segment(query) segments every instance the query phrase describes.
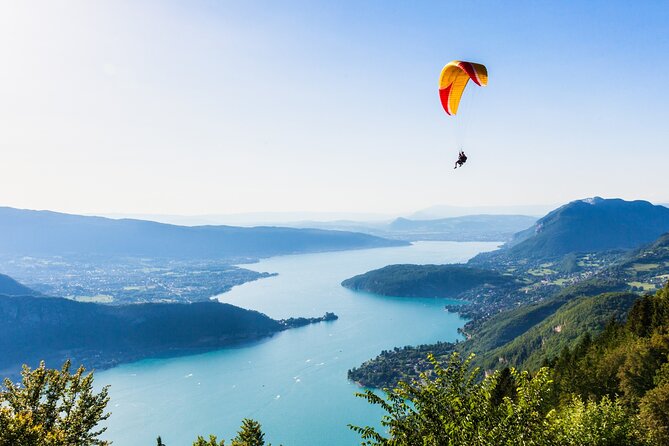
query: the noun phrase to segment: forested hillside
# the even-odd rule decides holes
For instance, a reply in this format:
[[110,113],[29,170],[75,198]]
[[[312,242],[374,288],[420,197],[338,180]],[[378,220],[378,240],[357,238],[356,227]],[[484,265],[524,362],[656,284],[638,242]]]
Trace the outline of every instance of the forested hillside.
[[115,306],[77,302],[60,298],[0,295],[0,371],[15,376],[23,363],[35,365],[41,360],[46,360],[48,364],[60,364],[66,359],[91,367],[102,368],[144,357],[174,355],[210,350],[266,337],[285,329],[336,318],[333,313],[321,318],[295,318],[284,321],[274,320],[261,313],[217,302],[201,302],[189,304],[142,304]]
[[[629,310],[639,296],[632,293],[607,293],[599,295],[576,297],[565,304],[554,313],[502,346],[491,350],[476,350],[481,353],[476,362],[488,370],[497,368],[502,364],[511,364],[520,369],[527,370],[536,370],[546,359],[559,355],[562,349],[571,347],[584,336],[594,336],[598,334],[605,328],[606,324],[612,321],[624,321]],[[475,349],[475,344],[467,349]]]
[[[393,390],[386,390],[386,400],[369,390],[362,394],[367,401],[380,406],[387,413],[382,422],[385,431],[381,432],[372,427],[353,427],[371,445],[453,444],[482,445],[513,444],[590,446],[595,445],[657,446],[669,444],[669,284],[655,294],[638,298],[634,295],[616,293],[577,299],[564,306],[548,323],[574,324],[575,332],[569,336],[580,340],[571,348],[558,346],[553,339],[547,339],[552,348],[537,349],[543,368],[535,367],[531,374],[499,364],[498,370],[482,377],[478,368],[472,369],[472,357],[464,362],[456,352],[446,361],[428,357],[433,366],[414,381],[408,377]],[[548,334],[538,329],[536,335]]]
[[13,278],[3,274],[0,274],[0,295],[12,296],[29,295],[33,296],[41,294],[37,292],[13,279]]
[[566,288],[547,299],[502,312],[479,324],[472,324],[466,333],[471,337],[464,347],[469,351],[481,353],[488,352],[513,340],[553,315],[566,304],[582,297],[595,296],[607,292],[620,291],[626,288],[623,283],[611,280],[591,279]]
[[390,296],[415,297],[455,297],[460,293],[479,287],[502,287],[514,284],[513,278],[492,271],[461,265],[391,265],[380,269],[371,271],[348,279],[342,282],[342,286],[355,290]]
[[[443,280],[443,287],[451,292],[440,294],[468,301],[463,305],[447,305],[448,310],[457,312],[470,319],[461,330],[466,340],[450,347],[465,353],[477,353],[476,364],[490,370],[506,366],[535,369],[547,358],[556,355],[565,347],[572,348],[586,332],[593,336],[600,332],[610,319],[624,320],[628,309],[640,293],[657,291],[669,280],[669,234],[663,234],[669,227],[669,209],[642,201],[609,200],[596,198],[572,202],[557,209],[538,221],[534,229],[522,232],[503,249],[475,257],[466,266],[454,265],[443,267],[449,280]],[[436,282],[430,275],[436,266],[403,265],[383,268],[345,281],[344,286],[377,293],[404,296],[420,295]],[[414,359],[417,352],[426,350],[425,346],[413,348],[406,347],[390,355],[383,354],[355,369],[357,381],[374,386],[392,386],[395,376],[416,376],[423,367]],[[477,277],[497,272],[506,282],[487,283],[483,286],[472,282],[473,271]],[[434,345],[435,351],[444,352],[443,345]],[[374,377],[366,382],[365,377]]]
[[431,346],[406,347],[395,351],[392,355],[384,353],[357,368],[352,378],[366,385],[377,387],[393,387],[397,376],[416,378],[420,370],[424,370],[424,364],[415,359],[418,352],[438,352],[442,355],[450,350],[478,354],[475,363],[487,370],[508,366],[534,370],[547,359],[558,354],[564,347],[571,348],[587,333],[592,336],[603,330],[606,324],[612,320],[624,321],[628,310],[640,295],[621,291],[629,289],[626,283],[609,279],[594,278],[572,286],[568,287],[545,300],[502,312],[479,323],[467,324],[466,340],[457,344],[435,344]]

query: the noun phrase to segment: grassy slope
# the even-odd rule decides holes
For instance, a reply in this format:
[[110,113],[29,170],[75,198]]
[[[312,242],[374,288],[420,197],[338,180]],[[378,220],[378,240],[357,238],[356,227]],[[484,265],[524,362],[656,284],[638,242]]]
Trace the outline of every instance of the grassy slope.
[[571,348],[585,332],[594,335],[600,332],[611,318],[623,319],[637,298],[638,294],[630,293],[606,293],[601,295],[577,297],[566,303],[551,315],[502,347],[496,348],[480,357],[479,362],[486,369],[494,368],[499,365],[501,357],[504,363],[509,363],[519,368],[534,370],[541,366],[544,359],[556,357],[565,346]]
[[526,332],[552,315],[565,304],[580,296],[591,296],[605,292],[618,291],[622,289],[624,285],[615,281],[590,280],[567,288],[552,297],[544,301],[503,312],[485,322],[476,332],[471,334],[473,338],[462,345],[466,350],[472,352],[488,352],[509,342]]

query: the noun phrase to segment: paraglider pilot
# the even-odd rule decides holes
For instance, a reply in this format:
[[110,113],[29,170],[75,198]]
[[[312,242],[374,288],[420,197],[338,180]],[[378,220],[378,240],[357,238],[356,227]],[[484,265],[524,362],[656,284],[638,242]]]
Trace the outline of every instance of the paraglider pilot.
[[461,167],[466,163],[467,160],[467,157],[464,152],[463,150],[460,150],[458,157],[458,159],[455,163],[455,165],[454,169],[458,169],[456,168]]

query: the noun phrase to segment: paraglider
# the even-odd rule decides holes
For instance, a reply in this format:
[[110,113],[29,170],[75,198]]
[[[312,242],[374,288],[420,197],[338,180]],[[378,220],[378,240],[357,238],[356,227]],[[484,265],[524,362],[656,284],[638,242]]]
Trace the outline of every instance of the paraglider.
[[458,159],[455,163],[455,165],[454,169],[458,169],[456,168],[461,167],[466,163],[467,160],[467,157],[464,152],[465,151],[460,150],[458,157]]
[[[481,64],[456,60],[450,62],[442,69],[439,81],[439,92],[441,103],[445,111],[449,116],[453,116],[457,114],[461,99],[466,86],[470,80],[478,86],[482,87],[487,86],[488,80],[488,75],[486,67]],[[458,158],[455,164],[455,168],[460,167],[467,161],[467,157],[461,148]]]
[[470,79],[478,86],[487,86],[488,80],[487,68],[484,65],[475,63],[460,61],[456,60],[448,63],[441,71],[439,86],[439,92],[442,105],[448,115],[456,115],[461,98],[467,84]]

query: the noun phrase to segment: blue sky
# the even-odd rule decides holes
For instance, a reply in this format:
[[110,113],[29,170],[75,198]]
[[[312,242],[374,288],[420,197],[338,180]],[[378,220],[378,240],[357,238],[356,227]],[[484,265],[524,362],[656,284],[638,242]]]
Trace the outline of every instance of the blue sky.
[[[93,213],[151,213],[190,214],[268,211],[316,211],[402,213],[437,204],[470,205],[551,204],[594,195],[669,202],[669,141],[667,77],[669,61],[669,2],[410,2],[102,1],[26,2],[0,3],[0,186],[0,205]],[[440,69],[452,58],[484,63],[491,74],[488,88],[466,90],[457,124],[442,112],[436,89]],[[471,157],[465,168],[454,172],[452,166],[461,144]]]

